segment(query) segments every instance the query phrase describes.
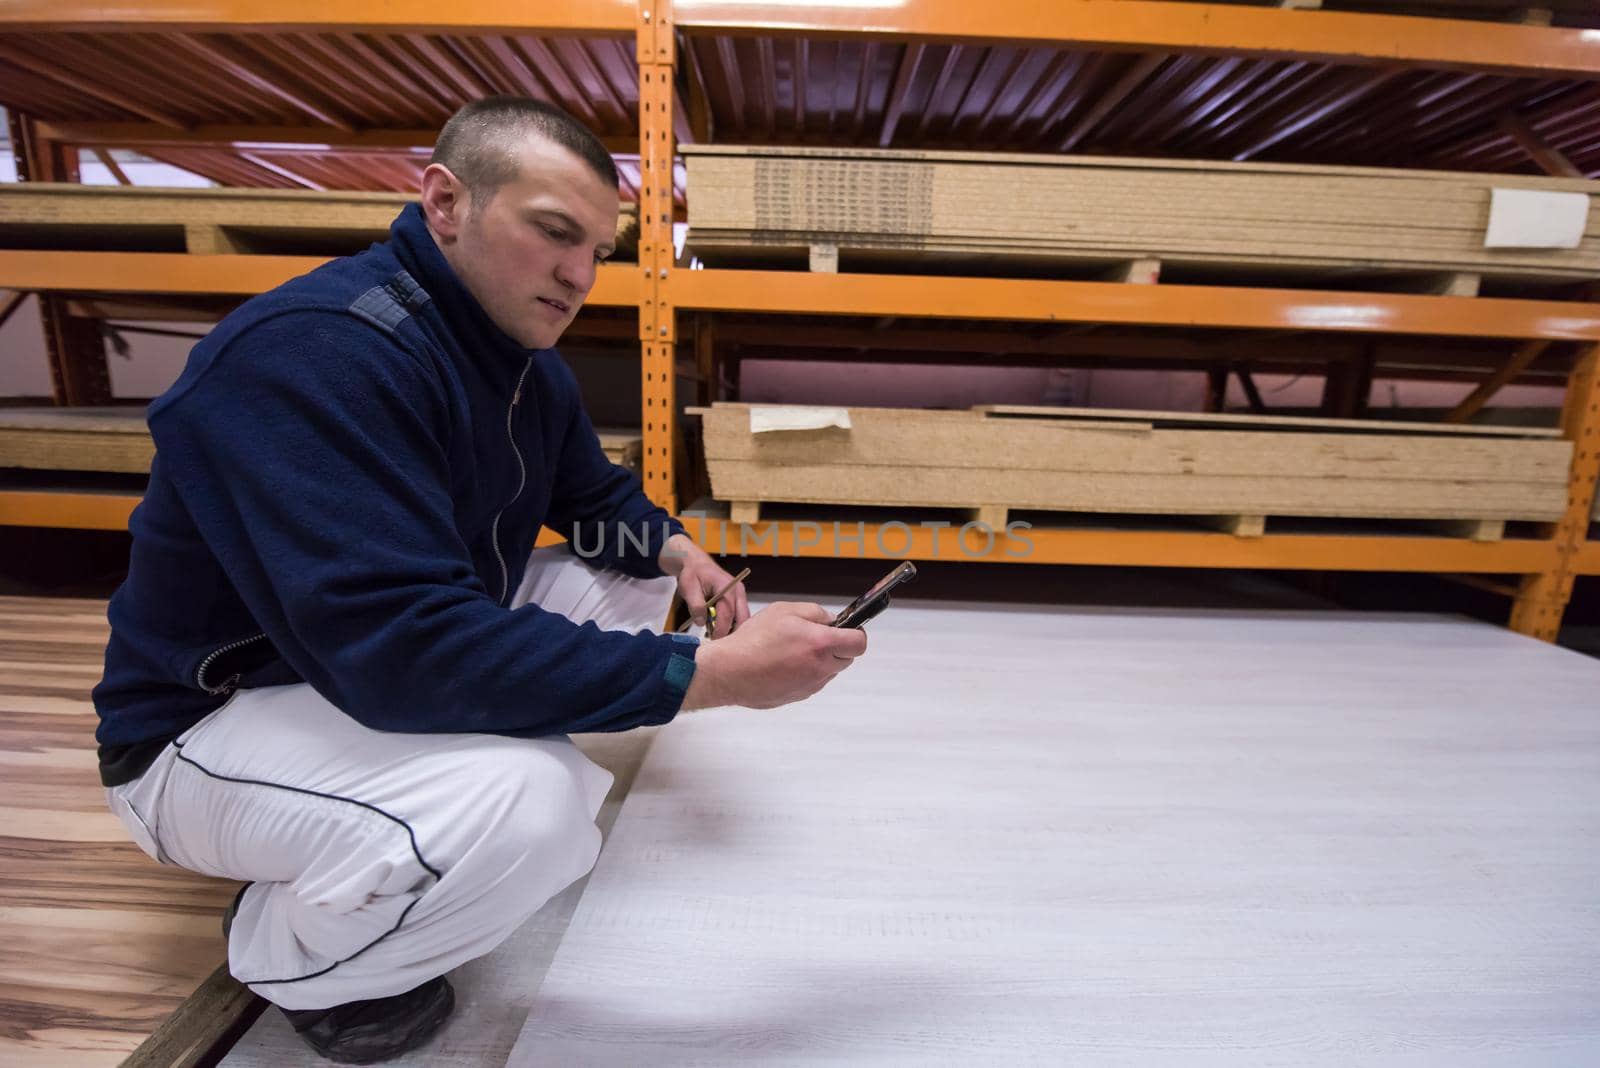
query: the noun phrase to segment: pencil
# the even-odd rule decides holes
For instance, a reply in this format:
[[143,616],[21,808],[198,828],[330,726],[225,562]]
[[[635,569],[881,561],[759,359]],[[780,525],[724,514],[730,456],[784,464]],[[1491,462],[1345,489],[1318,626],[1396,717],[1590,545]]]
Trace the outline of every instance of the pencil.
[[751,574],[751,568],[745,567],[733,580],[720,590],[715,593],[707,602],[706,606],[707,626],[708,631],[714,626],[716,615],[716,606],[724,596]]

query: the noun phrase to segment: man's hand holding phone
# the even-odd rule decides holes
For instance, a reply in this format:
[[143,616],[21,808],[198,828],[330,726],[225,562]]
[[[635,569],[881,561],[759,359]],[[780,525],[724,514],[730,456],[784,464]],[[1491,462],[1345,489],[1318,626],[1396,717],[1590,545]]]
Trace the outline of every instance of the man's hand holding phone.
[[773,708],[810,697],[866,651],[867,639],[863,630],[832,627],[833,615],[819,604],[778,602],[755,613],[733,633],[714,642],[703,642],[696,653],[696,670],[683,704],[684,710],[735,705],[760,709]]
[[696,671],[682,705],[685,710],[732,705],[766,709],[791,703],[813,695],[866,651],[867,639],[862,627],[888,606],[890,592],[916,575],[916,567],[908,561],[900,564],[835,616],[818,604],[778,602],[754,614],[734,632],[712,643],[703,643],[698,650]]

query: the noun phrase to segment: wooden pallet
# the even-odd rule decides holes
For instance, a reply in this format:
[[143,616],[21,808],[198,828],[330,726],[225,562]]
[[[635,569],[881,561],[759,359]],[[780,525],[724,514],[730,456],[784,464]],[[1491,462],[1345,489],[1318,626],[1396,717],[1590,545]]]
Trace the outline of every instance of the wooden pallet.
[[810,273],[959,275],[977,277],[1013,277],[1151,285],[1160,283],[1302,289],[1311,288],[1466,297],[1477,297],[1485,287],[1538,285],[1570,287],[1587,276],[1515,273],[1492,270],[1449,270],[1435,266],[1395,267],[1376,264],[1334,263],[1284,256],[1266,262],[1258,258],[1108,250],[1036,252],[1018,250],[981,252],[958,246],[926,243],[916,249],[831,242],[802,243],[758,234],[726,240],[689,235],[684,258],[714,268],[806,271]]
[[1479,540],[1497,540],[1507,521],[1555,521],[1564,511],[1572,444],[1543,429],[1490,428],[1334,420],[999,406],[963,412],[850,408],[851,428],[752,434],[746,405],[721,404],[689,412],[703,417],[707,466],[716,498],[734,503],[729,517],[739,523],[759,520],[762,502],[959,509],[999,530],[1017,509],[1105,514],[1207,517],[1240,536],[1261,536],[1270,517],[1439,521],[1449,533]]
[[[1293,529],[1295,521],[1303,517],[1250,514],[1174,514],[1146,513],[1096,514],[1096,523],[1114,529],[1141,529],[1148,526],[1153,518],[1180,519],[1242,538],[1256,538]],[[1015,510],[1006,505],[986,504],[956,508],[961,518],[945,524],[958,527],[972,525],[983,531],[1003,536],[1013,522],[1025,522],[1029,527],[1037,525],[1037,515],[1057,515],[1064,519],[1082,514],[1071,510],[1030,508]],[[1504,539],[1508,520],[1479,518],[1459,520],[1413,520],[1391,525],[1389,529],[1428,533],[1436,536],[1460,538],[1477,542],[1497,542]],[[727,502],[728,522],[752,527],[770,517],[764,505],[796,503],[791,501],[734,500]],[[1331,526],[1339,527],[1341,520],[1322,516]],[[915,527],[920,520],[901,520]],[[1019,521],[1019,512],[1030,517]],[[1358,528],[1347,525],[1352,533]]]
[[[195,254],[351,254],[385,238],[396,215],[416,197],[408,194],[217,188],[189,189],[102,187],[48,183],[0,184],[0,248],[69,249],[104,251],[184,251]],[[636,205],[624,203],[619,213],[616,254],[626,260],[636,256],[638,226]]]

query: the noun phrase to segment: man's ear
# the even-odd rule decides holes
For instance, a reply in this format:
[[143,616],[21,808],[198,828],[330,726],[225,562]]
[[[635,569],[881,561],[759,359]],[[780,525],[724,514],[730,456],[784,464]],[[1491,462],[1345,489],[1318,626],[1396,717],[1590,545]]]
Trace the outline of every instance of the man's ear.
[[454,241],[464,222],[469,205],[469,195],[463,183],[444,165],[432,162],[423,172],[421,187],[421,204],[428,226],[443,242]]

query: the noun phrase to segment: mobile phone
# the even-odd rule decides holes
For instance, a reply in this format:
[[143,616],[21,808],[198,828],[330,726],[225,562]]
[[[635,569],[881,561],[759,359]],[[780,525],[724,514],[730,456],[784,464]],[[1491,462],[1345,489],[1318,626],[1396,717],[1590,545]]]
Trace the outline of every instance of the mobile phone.
[[917,571],[913,563],[906,561],[899,564],[878,582],[839,613],[830,625],[835,627],[859,629],[890,605],[890,592],[916,575]]

